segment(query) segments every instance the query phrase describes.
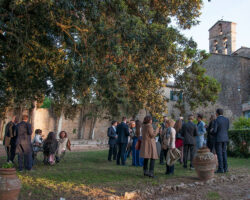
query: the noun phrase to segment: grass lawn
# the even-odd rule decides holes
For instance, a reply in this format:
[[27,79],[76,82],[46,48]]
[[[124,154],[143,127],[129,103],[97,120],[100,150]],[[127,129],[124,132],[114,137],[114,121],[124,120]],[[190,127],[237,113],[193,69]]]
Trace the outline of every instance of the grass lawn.
[[[128,166],[118,166],[113,162],[107,162],[107,150],[102,151],[82,152],[67,152],[67,153],[63,161],[54,166],[47,166],[43,165],[41,155],[39,158],[40,161],[34,167],[34,171],[19,173],[18,175],[22,182],[22,188],[20,196],[21,200],[39,199],[43,200],[58,199],[61,197],[68,199],[81,199],[88,196],[95,198],[101,198],[108,195],[121,195],[126,191],[131,191],[139,188],[143,188],[147,185],[158,185],[162,183],[183,182],[186,178],[195,179],[196,176],[194,171],[184,170],[179,163],[175,165],[175,175],[170,177],[165,175],[165,166],[159,165],[159,161],[156,162],[155,171],[156,179],[150,179],[142,176],[142,167],[131,167],[131,158],[127,162]],[[229,164],[230,170],[242,169],[250,171],[250,159],[229,158]],[[1,156],[0,163],[2,164],[5,158]],[[217,195],[211,194],[211,199]]]

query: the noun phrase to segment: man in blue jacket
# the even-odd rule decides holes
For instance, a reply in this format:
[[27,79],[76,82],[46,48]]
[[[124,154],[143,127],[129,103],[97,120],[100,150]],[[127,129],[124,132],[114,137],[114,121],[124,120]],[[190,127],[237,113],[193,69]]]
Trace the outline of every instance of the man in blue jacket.
[[216,153],[218,158],[218,165],[219,163],[218,170],[215,172],[218,173],[224,173],[228,171],[227,156],[227,149],[228,135],[229,123],[229,119],[223,116],[223,111],[222,109],[218,109],[217,108],[216,113],[217,118],[214,125],[214,130],[216,145],[215,144],[216,149]]
[[107,134],[109,138],[109,143],[108,141],[109,147],[108,161],[112,161],[111,160],[113,154],[113,160],[116,160],[117,152],[117,133],[116,129],[117,125],[117,121],[112,121],[111,125],[112,126],[108,128],[108,134]]
[[123,116],[122,121],[117,127],[117,131],[118,137],[117,141],[118,149],[117,161],[117,165],[120,165],[120,159],[122,165],[125,165],[125,153],[128,142],[128,136],[130,135],[129,130],[129,128],[127,124],[126,125],[127,119],[128,118],[124,117]]
[[203,115],[202,114],[198,114],[197,117],[198,124],[197,125],[197,129],[196,144],[196,148],[197,150],[203,147],[204,141],[204,136],[206,132],[205,123],[201,120],[203,119]]

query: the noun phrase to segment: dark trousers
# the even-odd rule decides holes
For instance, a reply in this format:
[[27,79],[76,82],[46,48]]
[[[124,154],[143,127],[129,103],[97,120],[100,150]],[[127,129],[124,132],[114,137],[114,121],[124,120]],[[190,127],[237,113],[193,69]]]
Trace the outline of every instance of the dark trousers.
[[161,149],[160,156],[160,164],[163,164],[164,162],[164,154],[163,149]]
[[215,151],[215,143],[214,139],[209,139],[207,142],[207,146],[210,150],[210,152],[214,153]]
[[13,144],[11,146],[11,154],[10,159],[13,163],[15,158],[16,152],[16,146],[17,145]]
[[12,161],[13,163],[15,156],[15,152],[16,150],[15,145],[10,145],[12,146],[5,147],[6,152],[7,156],[7,162]]
[[170,166],[166,165],[166,174],[174,174],[174,165]]
[[193,167],[192,160],[193,162],[194,152],[194,145],[188,144],[184,144],[184,160],[183,158],[184,162],[184,167],[187,167],[188,155],[190,152],[190,167]]
[[[152,175],[154,172],[155,159],[150,159],[149,171]],[[144,172],[147,172],[148,170],[148,161],[149,159],[148,158],[144,158],[144,164],[143,168]]]
[[117,162],[117,165],[120,165],[120,161],[121,159],[121,164],[124,165],[125,165],[125,155],[127,144],[128,143],[119,143],[118,146]]
[[228,167],[227,160],[227,142],[216,142],[216,152],[218,159],[218,166],[219,164],[218,169],[220,171],[227,171]]
[[134,136],[131,149],[132,151],[132,165],[134,166],[138,166],[139,164],[139,157],[137,157],[137,152],[135,148],[136,144],[138,140],[138,139],[139,138],[135,137]]
[[161,149],[160,156],[160,164],[164,164],[164,158],[166,161],[167,150]]
[[5,149],[7,157],[7,162],[11,161],[10,160],[11,154],[10,148],[11,150],[10,146],[6,146]]
[[108,160],[111,161],[112,156],[113,154],[113,160],[116,160],[117,154],[117,145],[115,144],[111,144],[110,143],[109,148]]
[[33,161],[32,156],[32,152],[28,152],[30,153],[19,153],[18,156],[18,160],[19,170],[23,170],[23,163],[26,170],[31,170]]
[[25,168],[27,170],[31,170],[33,163],[32,155],[32,151],[24,151],[21,145],[19,145],[18,148],[18,163],[20,172],[22,169],[23,171],[23,163]]

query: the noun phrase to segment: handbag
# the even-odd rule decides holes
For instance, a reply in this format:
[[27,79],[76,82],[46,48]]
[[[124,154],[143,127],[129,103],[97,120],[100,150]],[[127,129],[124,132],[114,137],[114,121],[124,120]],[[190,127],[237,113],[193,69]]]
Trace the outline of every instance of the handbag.
[[179,149],[175,148],[173,149],[169,149],[167,153],[166,160],[167,161],[167,165],[170,166],[174,165],[176,161],[178,161],[181,157],[181,151]]
[[140,150],[141,146],[141,140],[138,140],[135,147],[136,150]]

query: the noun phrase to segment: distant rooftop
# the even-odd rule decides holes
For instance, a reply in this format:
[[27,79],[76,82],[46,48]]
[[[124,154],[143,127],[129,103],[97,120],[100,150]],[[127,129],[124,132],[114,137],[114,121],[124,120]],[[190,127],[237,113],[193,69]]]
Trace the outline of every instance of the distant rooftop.
[[234,22],[227,21],[221,20],[217,21],[208,31],[209,31],[215,26],[219,23],[228,23],[237,24]]
[[248,47],[246,47],[242,46],[242,47],[235,51],[232,55],[237,56],[245,57],[250,58],[250,48]]

